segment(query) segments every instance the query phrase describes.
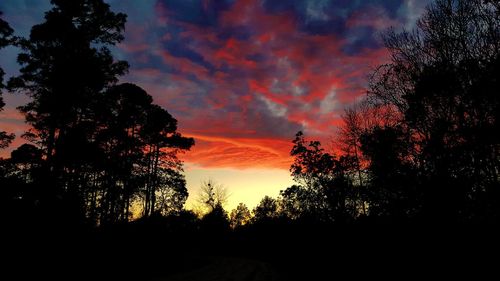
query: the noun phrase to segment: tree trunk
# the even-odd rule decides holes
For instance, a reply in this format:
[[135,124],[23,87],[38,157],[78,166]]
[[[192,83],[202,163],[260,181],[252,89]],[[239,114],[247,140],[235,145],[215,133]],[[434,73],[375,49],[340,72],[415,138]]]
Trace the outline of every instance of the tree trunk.
[[156,146],[155,149],[155,160],[153,170],[154,168],[153,179],[153,184],[151,187],[151,214],[153,214],[155,210],[156,196],[155,192],[158,184],[158,176],[159,156],[159,146]]

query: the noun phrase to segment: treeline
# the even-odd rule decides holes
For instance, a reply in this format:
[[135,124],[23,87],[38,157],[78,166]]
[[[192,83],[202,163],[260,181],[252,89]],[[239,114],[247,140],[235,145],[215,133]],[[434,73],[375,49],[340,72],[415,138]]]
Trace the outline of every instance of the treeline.
[[[330,276],[353,276],[396,273],[416,274],[432,268],[432,274],[469,270],[476,276],[487,268],[495,268],[498,236],[494,230],[474,235],[459,229],[463,223],[498,223],[500,216],[500,84],[500,3],[496,0],[438,0],[429,7],[413,31],[388,31],[383,39],[392,59],[372,73],[367,96],[344,111],[344,123],[335,139],[336,151],[326,151],[318,141],[307,141],[302,131],[296,134],[291,152],[294,160],[290,170],[297,184],[280,191],[278,198],[265,197],[252,211],[242,203],[229,213],[222,206],[228,195],[212,181],[203,185],[200,199],[209,211],[201,217],[183,208],[188,195],[178,154],[189,149],[195,142],[177,132],[177,121],[137,85],[118,83],[118,78],[127,72],[128,64],[113,57],[110,48],[122,40],[126,15],[112,12],[102,0],[52,0],[53,8],[45,14],[45,20],[32,28],[29,38],[16,37],[11,27],[0,18],[0,48],[11,45],[19,47],[20,74],[5,81],[0,68],[0,90],[26,94],[30,101],[19,108],[31,129],[22,136],[29,142],[13,150],[9,159],[0,159],[0,209],[5,246],[5,273],[20,280],[46,277],[51,280],[85,279],[96,280],[162,280],[179,273],[187,273],[185,281],[201,273],[200,280],[277,280],[269,272],[272,268],[285,280],[322,280]],[[0,130],[0,148],[5,148],[14,140],[14,134]],[[241,272],[240,277],[224,276],[228,269]],[[469,249],[490,250],[489,254],[475,251],[469,255]],[[265,262],[251,265],[246,259],[255,259]],[[440,226],[459,225],[442,232]],[[480,264],[480,270],[475,270],[473,261]],[[5,106],[0,94],[0,110]],[[415,226],[404,232],[405,225]]]
[[[12,92],[20,92],[29,96],[29,102],[18,108],[31,128],[22,137],[30,142],[12,151],[11,158],[1,160],[0,170],[1,204],[5,213],[21,222],[63,220],[68,223],[107,224],[131,220],[133,212],[148,216],[156,212],[166,214],[180,211],[188,195],[181,162],[175,155],[190,148],[194,143],[193,139],[183,137],[177,130],[177,121],[163,108],[153,103],[153,98],[138,86],[131,84],[117,84],[119,77],[127,72],[128,64],[113,57],[109,48],[122,41],[126,15],[112,12],[109,5],[100,0],[82,0],[74,1],[54,0],[52,9],[46,13],[44,22],[32,27],[29,38],[13,37],[13,31],[5,21],[0,22],[0,47],[12,45],[21,49],[17,62],[21,65],[20,74],[1,86]],[[1,131],[1,146],[6,147],[14,136]]]
[[437,1],[428,8],[425,14],[418,22],[415,30],[398,33],[393,30],[384,35],[384,42],[391,56],[391,62],[380,67],[371,75],[369,91],[364,100],[346,110],[343,117],[344,121],[337,142],[343,151],[340,157],[323,151],[318,142],[306,143],[301,134],[297,135],[292,153],[296,158],[291,170],[300,185],[282,192],[283,212],[294,218],[294,212],[308,215],[312,210],[315,218],[344,221],[368,216],[374,219],[435,221],[439,223],[477,221],[498,222],[500,214],[500,90],[500,6],[498,1]]
[[[0,22],[0,47],[12,44],[22,49],[17,61],[22,66],[19,76],[11,78],[4,86],[10,91],[25,92],[31,101],[20,108],[31,128],[23,137],[33,143],[23,145],[12,152],[11,158],[2,160],[0,174],[2,208],[14,217],[24,213],[47,219],[62,216],[93,225],[129,222],[133,209],[145,217],[158,214],[183,225],[188,224],[195,228],[227,230],[252,225],[284,225],[289,222],[331,225],[336,224],[397,222],[414,223],[437,223],[498,222],[500,214],[500,99],[499,95],[500,61],[500,5],[498,1],[476,0],[438,0],[428,8],[413,31],[389,31],[383,36],[391,61],[372,72],[367,95],[359,102],[346,109],[343,116],[344,123],[334,141],[340,151],[326,151],[319,141],[307,141],[302,132],[297,133],[291,155],[295,158],[290,170],[297,184],[281,191],[278,198],[265,197],[251,212],[243,203],[228,214],[222,207],[221,196],[213,186],[207,185],[204,199],[209,211],[201,220],[182,208],[187,196],[181,162],[176,157],[177,153],[188,150],[195,142],[178,134],[176,121],[167,111],[154,104],[151,97],[139,87],[131,84],[117,84],[118,77],[126,72],[128,64],[113,58],[109,48],[122,40],[126,15],[110,11],[109,6],[99,0],[53,1],[54,8],[47,13],[44,22],[33,27],[29,38],[17,38],[5,22]],[[13,139],[12,135],[1,131],[3,148]]]
[[[367,95],[363,100],[346,109],[343,115],[343,123],[334,142],[340,152],[326,152],[318,141],[306,141],[302,132],[297,133],[291,153],[295,160],[290,170],[297,184],[282,191],[277,199],[266,197],[253,211],[253,221],[284,219],[288,220],[331,223],[364,222],[451,223],[464,223],[477,222],[498,223],[500,218],[500,7],[499,1],[471,0],[439,0],[429,6],[413,31],[397,32],[391,29],[382,37],[391,58],[390,62],[377,68],[371,76]],[[231,217],[237,218],[237,213],[244,213],[239,206]]]

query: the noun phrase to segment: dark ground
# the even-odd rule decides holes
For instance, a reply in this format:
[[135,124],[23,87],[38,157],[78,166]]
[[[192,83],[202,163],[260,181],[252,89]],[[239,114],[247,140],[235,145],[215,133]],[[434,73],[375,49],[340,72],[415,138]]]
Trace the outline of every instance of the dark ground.
[[439,277],[446,278],[456,275],[482,280],[491,273],[498,274],[499,264],[499,233],[494,227],[470,226],[353,226],[322,227],[318,226],[272,226],[249,228],[234,232],[173,231],[167,227],[146,223],[124,225],[98,229],[81,228],[69,230],[64,228],[47,230],[27,228],[9,232],[4,237],[2,264],[5,280],[142,280],[146,281],[249,280],[327,280],[368,278],[373,279],[396,277],[403,280],[417,278],[434,279]]

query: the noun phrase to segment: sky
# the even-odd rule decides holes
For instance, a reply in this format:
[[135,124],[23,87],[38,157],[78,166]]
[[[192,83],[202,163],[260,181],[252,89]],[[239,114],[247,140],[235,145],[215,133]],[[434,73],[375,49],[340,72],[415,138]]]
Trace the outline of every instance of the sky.
[[[112,50],[116,58],[127,60],[131,65],[129,73],[120,81],[136,83],[154,97],[154,101],[169,111],[179,122],[179,130],[183,135],[195,137],[196,145],[181,157],[184,161],[189,194],[196,194],[202,181],[210,178],[224,185],[231,195],[226,208],[230,210],[241,201],[253,208],[264,195],[277,196],[279,192],[294,183],[288,170],[293,160],[289,155],[295,133],[302,130],[308,138],[321,140],[326,144],[333,138],[344,108],[365,94],[369,74],[376,66],[388,61],[388,54],[381,44],[380,34],[391,27],[411,29],[429,1],[419,0],[133,0],[107,0],[113,11],[126,13],[128,17],[125,32],[125,40]],[[42,22],[44,12],[50,9],[50,0],[1,0],[0,10],[19,36],[27,36],[32,25]],[[26,97],[5,93],[4,98],[8,106],[0,114],[0,128],[20,136],[26,128],[15,107],[26,102]],[[0,64],[8,76],[15,75],[19,68],[15,61],[17,50],[11,47],[0,51]],[[23,142],[19,137],[10,148],[11,150]],[[192,206],[194,197],[189,196],[188,206]]]

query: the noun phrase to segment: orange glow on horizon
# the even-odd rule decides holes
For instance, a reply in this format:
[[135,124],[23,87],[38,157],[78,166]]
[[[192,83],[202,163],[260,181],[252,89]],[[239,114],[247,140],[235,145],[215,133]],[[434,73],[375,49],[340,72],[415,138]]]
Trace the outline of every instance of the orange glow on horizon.
[[223,185],[227,190],[229,195],[228,201],[224,208],[228,212],[235,208],[240,202],[246,204],[251,211],[260,201],[266,195],[275,198],[279,195],[279,191],[284,189],[294,184],[291,176],[288,170],[280,169],[265,169],[253,168],[245,169],[223,168],[203,168],[191,163],[186,163],[186,174],[187,186],[189,193],[189,197],[185,205],[186,209],[196,209],[199,204],[196,200],[201,184],[204,180],[211,179],[218,183]]

